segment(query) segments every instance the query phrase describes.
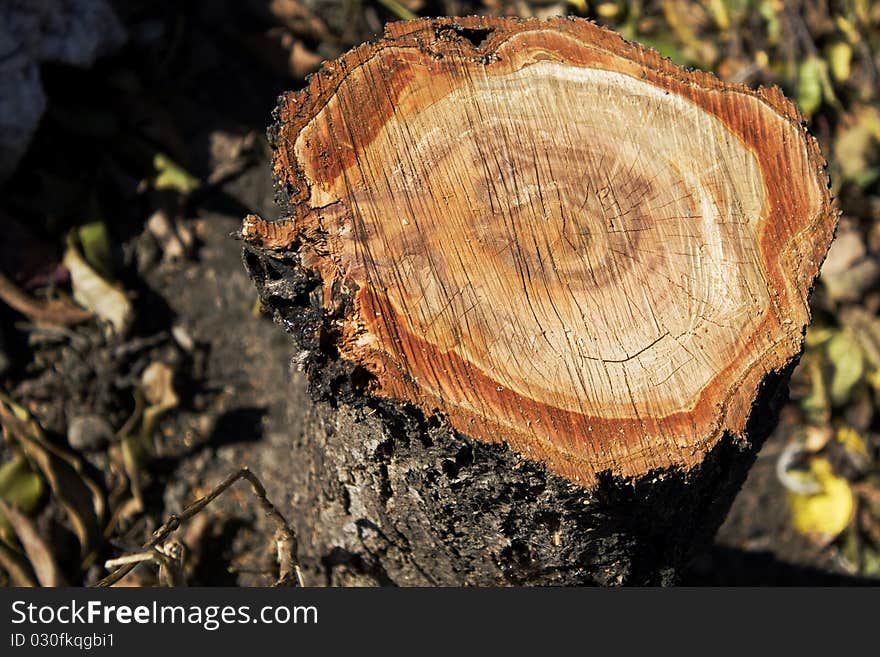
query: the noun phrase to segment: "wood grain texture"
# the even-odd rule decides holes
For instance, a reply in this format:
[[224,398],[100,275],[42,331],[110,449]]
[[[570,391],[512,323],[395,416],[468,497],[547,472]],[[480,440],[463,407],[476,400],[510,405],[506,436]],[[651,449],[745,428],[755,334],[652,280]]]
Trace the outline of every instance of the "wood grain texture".
[[798,358],[809,317],[808,295],[833,235],[836,220],[821,156],[794,106],[776,88],[753,91],[681,67],[584,20],[525,21],[477,17],[391,24],[379,43],[363,45],[324,67],[302,92],[285,95],[279,108],[274,172],[291,214],[283,223],[247,218],[242,236],[253,245],[294,255],[321,279],[322,303],[328,310],[351,298],[345,317],[337,322],[333,344],[341,359],[364,367],[372,376],[370,395],[413,403],[429,415],[439,410],[456,430],[480,440],[502,443],[573,481],[589,487],[601,471],[632,477],[655,469],[697,466],[724,433],[742,436],[762,381]]

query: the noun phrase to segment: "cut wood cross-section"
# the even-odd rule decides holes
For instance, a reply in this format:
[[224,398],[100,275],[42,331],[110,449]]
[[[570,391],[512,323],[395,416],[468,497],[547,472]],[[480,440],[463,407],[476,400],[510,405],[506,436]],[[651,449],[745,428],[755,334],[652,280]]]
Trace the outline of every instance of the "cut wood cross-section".
[[[378,43],[363,45],[323,68],[303,91],[285,95],[276,114],[274,174],[289,216],[277,223],[249,216],[242,231],[251,253],[288,264],[312,284],[309,292],[278,293],[282,280],[251,263],[266,301],[290,327],[321,332],[316,349],[362,374],[362,395],[416,408],[476,441],[497,443],[588,490],[604,473],[625,479],[674,469],[685,473],[701,464],[723,438],[748,443],[747,426],[767,378],[787,372],[799,355],[809,314],[808,297],[837,223],[821,156],[795,107],[775,88],[755,91],[676,66],[659,55],[583,20],[524,21],[469,17],[398,23]],[[304,309],[292,319],[289,309],[298,302]]]

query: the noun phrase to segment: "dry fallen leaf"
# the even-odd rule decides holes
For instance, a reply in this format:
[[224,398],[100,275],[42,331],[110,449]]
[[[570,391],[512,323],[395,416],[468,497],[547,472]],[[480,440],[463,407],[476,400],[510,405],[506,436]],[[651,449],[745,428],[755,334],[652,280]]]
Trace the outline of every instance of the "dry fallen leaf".
[[165,211],[160,209],[154,212],[147,221],[146,227],[156,240],[161,245],[163,256],[163,260],[175,260],[183,258],[186,255],[187,247]]
[[70,326],[82,323],[92,318],[94,314],[88,310],[77,307],[68,299],[62,298],[47,300],[36,299],[22,290],[0,271],[0,300],[38,324],[46,324],[56,326]]
[[288,67],[292,76],[296,78],[304,78],[318,69],[323,59],[320,55],[306,47],[302,41],[296,40],[292,44],[288,61]]
[[158,411],[168,410],[178,405],[178,398],[173,387],[173,370],[167,365],[159,361],[155,361],[145,368],[141,378],[141,387],[148,405]]
[[52,552],[40,536],[36,528],[29,518],[14,507],[0,500],[0,510],[10,523],[14,530],[29,560],[40,586],[49,587],[65,586],[66,581],[56,561]]
[[136,405],[135,412],[119,433],[120,450],[116,453],[121,457],[122,465],[129,482],[131,491],[138,510],[143,509],[143,492],[144,468],[151,457],[151,441],[158,421],[164,413],[178,405],[179,401],[173,387],[173,369],[159,361],[154,361],[142,373],[140,386],[136,394]]
[[9,577],[12,584],[18,587],[35,587],[36,583],[33,578],[27,563],[23,556],[19,553],[6,545],[0,541],[0,566],[5,570]]
[[863,308],[851,306],[842,310],[839,314],[839,322],[851,332],[858,343],[867,361],[873,369],[880,370],[880,318],[868,312]]
[[809,423],[820,426],[830,422],[831,408],[827,385],[823,373],[821,354],[814,351],[808,351],[803,358],[801,370],[809,381],[809,393],[800,399],[800,405]]
[[77,302],[111,324],[116,333],[123,335],[128,331],[133,319],[133,307],[123,290],[102,278],[86,261],[80,254],[74,243],[70,239],[63,261],[70,273],[74,297]]
[[27,411],[4,396],[0,395],[0,421],[7,444],[17,444],[33,465],[38,468],[49,484],[54,498],[61,504],[80,542],[82,563],[89,563],[95,551],[102,541],[100,522],[104,514],[104,500],[102,490],[83,472],[82,465],[78,458],[47,441],[39,425],[29,415]]
[[307,35],[317,40],[333,42],[335,39],[322,19],[312,12],[300,0],[270,0],[268,10],[274,17],[292,31],[299,34]]

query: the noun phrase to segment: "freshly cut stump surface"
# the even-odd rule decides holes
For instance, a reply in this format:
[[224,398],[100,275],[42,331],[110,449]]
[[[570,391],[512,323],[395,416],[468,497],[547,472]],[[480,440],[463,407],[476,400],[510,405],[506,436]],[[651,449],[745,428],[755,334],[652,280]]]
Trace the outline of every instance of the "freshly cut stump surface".
[[367,395],[414,404],[429,416],[438,412],[458,431],[477,440],[502,443],[583,487],[592,485],[601,471],[627,477],[673,466],[687,469],[699,463],[725,433],[742,437],[763,379],[797,359],[809,315],[808,294],[831,239],[836,221],[821,155],[793,105],[775,88],[754,91],[676,66],[656,53],[582,20],[523,21],[469,17],[392,24],[380,42],[361,46],[323,68],[303,91],[286,95],[277,111],[275,175],[290,215],[279,224],[248,217],[242,236],[268,253],[295,253],[300,265],[320,280],[322,314],[333,317],[332,352],[368,374]]

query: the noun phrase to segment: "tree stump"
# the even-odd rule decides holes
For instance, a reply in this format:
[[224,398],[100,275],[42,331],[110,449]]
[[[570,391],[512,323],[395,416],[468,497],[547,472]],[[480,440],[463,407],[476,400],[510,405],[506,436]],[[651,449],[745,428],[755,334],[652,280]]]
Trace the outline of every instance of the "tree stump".
[[304,90],[282,96],[270,134],[275,148],[274,173],[286,218],[272,223],[250,215],[243,226],[245,261],[265,304],[296,339],[314,398],[342,406],[289,456],[299,490],[297,516],[305,559],[331,583],[474,584],[668,583],[691,550],[713,535],[759,447],[773,427],[809,321],[808,296],[837,224],[821,155],[796,109],[776,87],[752,90],[676,66],[656,53],[581,19],[524,20],[474,17],[392,23],[381,41],[354,49],[316,74]]

